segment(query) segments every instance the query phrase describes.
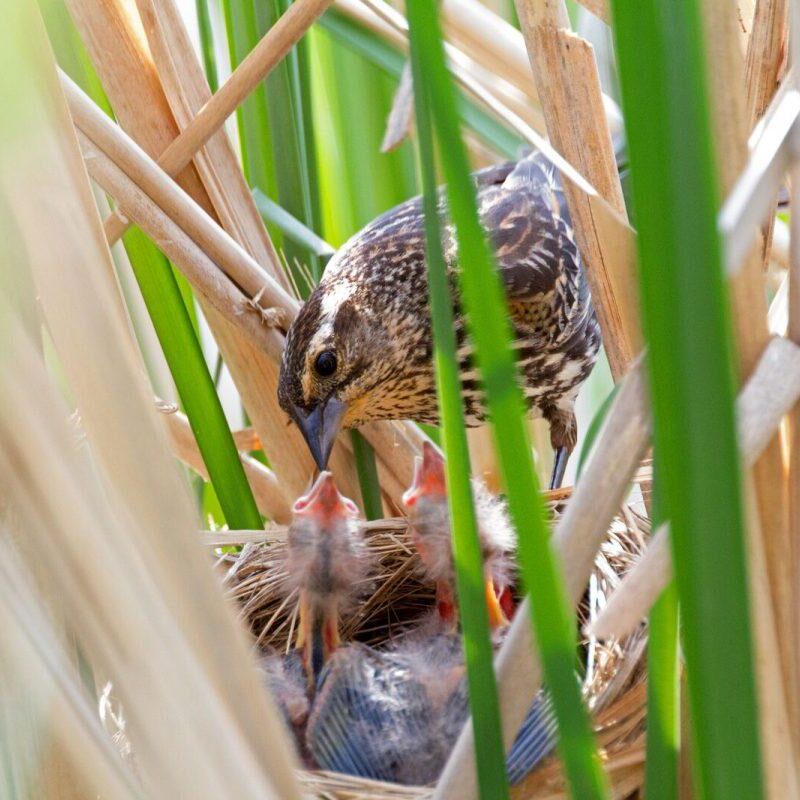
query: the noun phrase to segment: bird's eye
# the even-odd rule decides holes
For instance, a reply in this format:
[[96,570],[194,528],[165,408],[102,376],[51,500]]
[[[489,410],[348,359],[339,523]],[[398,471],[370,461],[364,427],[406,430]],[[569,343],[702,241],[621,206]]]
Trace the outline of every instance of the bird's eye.
[[315,371],[322,377],[329,377],[337,370],[337,360],[336,355],[331,351],[327,350],[320,353],[317,357],[315,363]]

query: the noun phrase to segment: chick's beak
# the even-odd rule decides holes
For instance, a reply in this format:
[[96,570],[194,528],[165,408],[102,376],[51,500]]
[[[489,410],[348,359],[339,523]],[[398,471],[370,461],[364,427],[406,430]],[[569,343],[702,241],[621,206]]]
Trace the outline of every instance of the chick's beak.
[[307,494],[299,498],[295,503],[293,508],[294,514],[307,515],[313,517],[322,525],[336,519],[352,518],[358,515],[358,508],[351,500],[340,493],[330,472],[325,471],[320,474]]
[[296,406],[293,410],[293,415],[306,441],[310,451],[319,469],[325,469],[347,408],[346,404],[332,396],[326,400],[322,401],[309,412]]
[[423,445],[423,457],[415,460],[414,478],[411,486],[403,495],[402,500],[405,506],[409,508],[413,506],[420,497],[430,497],[435,496],[442,497],[446,496],[446,485],[444,467],[444,459],[437,449],[430,442],[425,441]]

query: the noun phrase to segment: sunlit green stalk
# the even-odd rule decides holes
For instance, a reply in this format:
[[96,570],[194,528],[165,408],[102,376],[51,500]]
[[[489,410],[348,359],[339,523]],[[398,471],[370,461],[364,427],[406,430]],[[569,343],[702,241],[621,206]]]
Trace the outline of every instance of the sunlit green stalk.
[[425,46],[414,27],[411,36],[412,59],[424,205],[429,289],[435,349],[434,358],[444,446],[447,458],[446,467],[459,607],[462,624],[471,713],[473,721],[478,782],[482,799],[509,797],[490,636],[488,614],[484,598],[482,560],[470,480],[471,470],[461,393],[452,301],[441,242],[429,98],[423,74],[424,69],[421,49]]
[[659,482],[665,517],[669,517],[688,677],[697,782],[702,800],[739,797],[755,800],[763,796],[741,489],[734,419],[734,388],[729,311],[716,218],[718,203],[698,0],[668,3],[651,0],[614,0],[613,7],[637,221],[643,325],[648,344],[655,445],[660,467]]
[[[652,607],[648,621],[647,666],[647,726],[645,780],[645,800],[679,800],[680,714],[680,666],[678,625],[679,615],[677,591],[673,580]],[[660,470],[654,466],[654,478],[650,501],[651,529],[656,530],[663,520],[663,503],[659,481]]]
[[678,613],[677,592],[672,582],[651,609],[648,628],[647,687],[647,725],[645,785],[645,800],[678,800],[678,760],[680,747]]
[[169,264],[160,257],[153,244],[135,227],[126,234],[125,243],[133,270],[181,399],[227,522],[231,528],[250,529],[261,527],[261,519],[198,340]]
[[[261,82],[237,109],[237,120],[243,167],[246,178],[251,187],[259,186],[268,196],[275,197],[277,192],[276,176],[272,156],[272,139],[270,131],[265,83]],[[235,69],[259,41],[259,26],[253,0],[222,0],[231,66]],[[271,229],[276,245],[281,246],[280,232]]]
[[319,258],[324,265],[336,251],[332,246],[315,232],[277,203],[269,198],[257,188],[253,190],[253,197],[260,214],[265,221],[279,228],[287,239],[302,247]]
[[[308,147],[313,144],[313,118],[304,116],[305,106],[310,100],[309,76],[305,70],[307,60],[304,43],[299,43],[272,71],[265,82],[277,193],[276,198],[282,207],[313,230],[319,230],[319,197],[316,182],[316,157],[313,147],[309,152]],[[267,0],[254,4],[258,37],[263,36],[289,6],[289,0]],[[289,268],[295,272],[295,260],[305,259],[315,279],[319,278],[321,270],[319,261],[315,256],[301,250],[290,240],[284,240],[283,247]],[[305,286],[295,275],[298,286]]]
[[[377,34],[367,29],[333,7],[320,19],[320,25],[355,53],[359,53],[369,61],[394,78],[399,79],[406,58]],[[495,151],[508,158],[516,158],[524,144],[523,140],[470,99],[459,93],[457,102],[462,121],[490,147]]]
[[209,0],[195,0],[201,51],[206,78],[212,93],[216,93],[219,85],[215,53],[213,32],[208,5]]
[[372,447],[359,432],[354,430],[351,434],[351,438],[359,483],[362,495],[364,515],[370,520],[379,519],[384,516],[383,512],[380,485],[375,456]]
[[[460,285],[485,392],[509,507],[518,535],[518,550],[523,582],[531,597],[535,635],[541,651],[545,680],[551,693],[559,725],[559,751],[563,761],[574,799],[591,800],[607,796],[605,780],[575,671],[576,632],[574,615],[569,605],[547,531],[528,438],[525,407],[510,344],[511,335],[504,295],[487,241],[480,226],[466,155],[460,134],[453,87],[445,62],[436,5],[428,0],[408,0],[408,12],[415,63],[415,84],[417,95],[425,85],[430,93],[430,108],[446,180],[450,214],[456,226],[460,260]],[[460,383],[450,388],[450,403],[460,396]],[[426,217],[436,218],[430,206]]]

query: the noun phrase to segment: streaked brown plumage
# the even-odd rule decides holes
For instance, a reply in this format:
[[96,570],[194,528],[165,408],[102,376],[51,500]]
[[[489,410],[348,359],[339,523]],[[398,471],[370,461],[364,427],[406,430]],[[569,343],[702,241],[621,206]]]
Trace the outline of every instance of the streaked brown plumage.
[[[339,427],[357,427],[372,420],[407,419],[437,424],[438,412],[432,363],[432,345],[421,200],[417,197],[382,215],[349,240],[330,261],[323,277],[288,332],[279,385],[279,402],[302,430],[321,469],[325,464]],[[518,162],[486,169],[474,174],[481,220],[490,237],[507,295],[526,398],[533,413],[549,420],[553,446],[568,454],[577,438],[573,403],[579,387],[592,369],[600,343],[599,331],[561,188],[551,164],[535,153]],[[445,227],[445,254],[451,270],[463,396],[468,425],[482,424],[486,413],[456,290],[457,251],[452,227]]]

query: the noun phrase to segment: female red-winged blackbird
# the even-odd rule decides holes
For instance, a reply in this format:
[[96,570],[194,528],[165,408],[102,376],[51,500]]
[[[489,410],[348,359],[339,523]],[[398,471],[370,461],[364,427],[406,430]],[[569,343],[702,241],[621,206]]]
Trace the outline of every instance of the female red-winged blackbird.
[[[349,240],[330,261],[323,277],[289,330],[279,384],[280,405],[299,426],[320,469],[325,467],[338,430],[376,420],[407,419],[436,424],[439,418],[432,360],[433,349],[425,259],[424,218],[420,198],[413,199],[382,215]],[[600,335],[562,191],[553,167],[541,155],[533,154],[520,161],[482,170],[474,175],[480,219],[491,241],[506,293],[524,391],[531,411],[548,419],[556,460],[551,485],[559,485],[577,434],[573,403],[598,354]],[[460,267],[453,228],[449,224],[444,231],[444,249],[451,275],[462,392],[467,422],[471,427],[485,422],[486,415],[481,387],[457,293],[455,271]]]

